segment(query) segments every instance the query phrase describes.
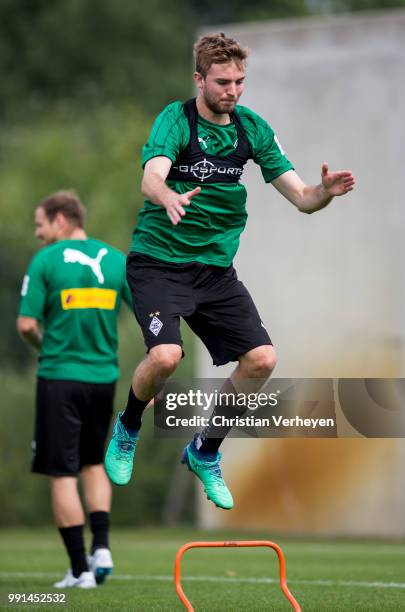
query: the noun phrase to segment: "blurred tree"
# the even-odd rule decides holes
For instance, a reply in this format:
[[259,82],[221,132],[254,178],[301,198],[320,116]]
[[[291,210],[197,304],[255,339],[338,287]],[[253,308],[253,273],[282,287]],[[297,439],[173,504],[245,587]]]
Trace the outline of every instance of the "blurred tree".
[[189,91],[192,43],[195,29],[204,25],[301,16],[315,13],[372,9],[405,6],[405,0],[250,0],[249,4],[242,0],[230,0],[221,3],[216,0],[142,0],[131,2],[123,0],[21,0],[17,3],[13,0],[3,0],[0,4],[0,74],[1,82],[0,113],[14,111],[18,118],[46,109],[49,103],[58,100],[78,101],[81,106],[98,106],[107,102],[117,104],[131,99],[153,113],[168,101],[185,97]]
[[367,10],[377,10],[395,8],[405,7],[405,0],[328,0],[330,5],[330,10],[333,12],[351,12]]
[[233,22],[248,21],[277,18],[287,18],[305,15],[309,13],[310,9],[305,0],[273,0],[270,2],[267,0],[252,0],[248,3],[244,0],[230,0],[220,3],[214,0],[190,0],[190,4],[193,10],[195,21],[198,25],[207,24],[224,24]]
[[1,107],[3,113],[7,105],[23,103],[26,109],[32,108],[52,99],[75,99],[90,104],[132,99],[141,101],[152,110],[161,106],[163,100],[167,101],[186,94],[191,40],[190,14],[185,0],[140,0],[133,2],[121,0],[21,0],[17,4],[12,0],[3,0],[0,4],[0,76],[2,84]]

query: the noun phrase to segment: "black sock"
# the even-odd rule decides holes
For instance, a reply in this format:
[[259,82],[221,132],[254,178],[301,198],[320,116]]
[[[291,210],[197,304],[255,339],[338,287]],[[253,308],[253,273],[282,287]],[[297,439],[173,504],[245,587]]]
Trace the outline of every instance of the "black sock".
[[222,416],[228,419],[239,416],[245,412],[245,406],[237,407],[234,400],[237,394],[235,389],[230,379],[228,379],[219,393],[228,394],[228,400],[225,399],[217,405],[215,407],[207,425],[195,440],[195,446],[198,451],[205,453],[217,453],[221,444],[232,428],[232,426],[223,425],[214,425],[213,420],[215,416]]
[[83,525],[79,525],[75,526],[58,528],[61,535],[71,562],[71,567],[74,578],[78,578],[82,572],[88,571],[88,566],[85,553],[85,549],[83,535]]
[[92,544],[91,551],[92,555],[97,548],[109,548],[108,531],[109,533],[109,513],[104,511],[97,511],[95,512],[89,513],[89,518],[91,531],[93,535],[93,539]]
[[131,430],[136,431],[140,429],[142,422],[141,418],[144,411],[150,400],[146,401],[141,400],[137,399],[133,392],[132,385],[129,392],[127,405],[123,413],[120,418],[125,427]]

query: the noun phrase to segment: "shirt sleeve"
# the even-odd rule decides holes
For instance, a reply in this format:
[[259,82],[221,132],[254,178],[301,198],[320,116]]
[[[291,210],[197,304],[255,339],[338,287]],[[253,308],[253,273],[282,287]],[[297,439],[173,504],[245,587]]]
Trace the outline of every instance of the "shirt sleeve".
[[174,164],[180,151],[187,146],[190,136],[188,122],[183,110],[183,104],[180,102],[175,102],[166,107],[156,119],[154,123],[148,140],[142,149],[142,168],[152,157],[163,156],[168,157]]
[[272,128],[263,118],[249,110],[249,114],[245,117],[246,126],[246,130],[251,143],[254,162],[260,166],[263,177],[266,183],[270,182],[282,174],[294,168],[293,164],[289,161],[277,137]]
[[45,305],[47,293],[46,288],[45,272],[42,258],[35,256],[32,260],[24,277],[21,290],[21,295],[19,311],[19,316],[25,316],[32,317],[38,320],[42,320],[44,316]]

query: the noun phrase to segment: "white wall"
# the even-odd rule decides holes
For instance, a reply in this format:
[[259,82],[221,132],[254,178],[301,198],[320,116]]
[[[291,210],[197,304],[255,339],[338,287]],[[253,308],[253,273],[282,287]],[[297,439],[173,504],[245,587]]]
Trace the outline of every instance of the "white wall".
[[[248,191],[249,220],[235,264],[240,277],[250,289],[278,353],[277,377],[405,377],[404,202],[400,188],[405,175],[404,141],[405,77],[405,10],[371,14],[217,27],[251,48],[245,92],[241,101],[269,121],[300,176],[309,184],[318,184],[322,160],[329,161],[331,169],[352,169],[358,182],[353,194],[334,200],[328,208],[312,215],[300,214],[270,186],[263,183],[259,169],[252,164],[244,178]],[[300,440],[226,441],[224,470],[236,495],[236,509],[229,513],[219,512],[204,500],[199,506],[201,524],[216,526],[225,524],[261,526],[294,531],[405,534],[404,512],[405,506],[404,446],[401,440]],[[199,377],[226,376],[232,368],[213,368],[205,348],[199,348]]]

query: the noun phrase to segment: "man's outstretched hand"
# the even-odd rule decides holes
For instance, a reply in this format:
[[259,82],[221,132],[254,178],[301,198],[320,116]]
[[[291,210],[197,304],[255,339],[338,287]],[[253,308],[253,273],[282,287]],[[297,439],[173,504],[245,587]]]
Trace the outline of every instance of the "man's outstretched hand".
[[345,194],[354,189],[355,179],[351,171],[344,171],[330,172],[327,161],[322,164],[322,185],[330,196],[340,196]]
[[196,195],[201,192],[201,187],[196,187],[196,188],[183,194],[179,194],[172,191],[173,197],[170,198],[170,202],[165,205],[166,211],[168,216],[174,225],[176,225],[180,222],[182,217],[186,214],[186,212],[183,207],[190,205],[192,198]]

